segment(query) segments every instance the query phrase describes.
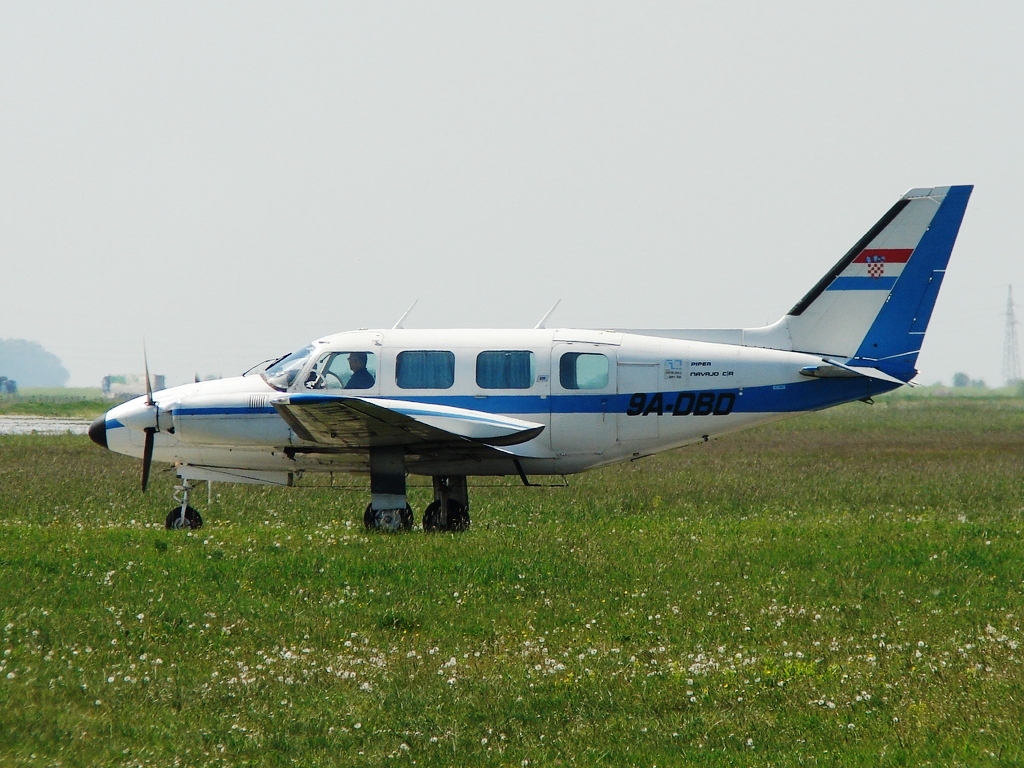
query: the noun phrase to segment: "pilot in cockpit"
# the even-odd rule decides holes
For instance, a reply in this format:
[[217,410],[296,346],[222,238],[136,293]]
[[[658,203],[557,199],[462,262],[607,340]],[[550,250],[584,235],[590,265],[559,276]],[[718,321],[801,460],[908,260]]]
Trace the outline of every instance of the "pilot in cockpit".
[[352,374],[348,381],[345,385],[345,389],[368,389],[374,386],[375,382],[374,377],[366,367],[367,361],[367,353],[363,352],[351,352],[348,357],[348,363],[351,370]]

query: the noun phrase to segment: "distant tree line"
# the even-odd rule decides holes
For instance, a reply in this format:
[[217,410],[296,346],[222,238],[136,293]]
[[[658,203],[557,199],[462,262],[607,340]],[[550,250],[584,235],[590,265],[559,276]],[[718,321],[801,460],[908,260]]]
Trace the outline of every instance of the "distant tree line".
[[20,339],[0,339],[0,380],[14,383],[15,391],[19,387],[64,387],[71,376],[57,356],[46,350],[37,342]]
[[[954,374],[952,382],[954,389],[962,389],[985,390],[989,389],[986,383],[983,379],[971,379],[969,375],[963,372],[958,372]],[[1024,380],[1014,380],[1006,382],[1005,389],[996,386],[996,390],[1002,391],[1009,390],[1015,391],[1018,397],[1024,397]]]

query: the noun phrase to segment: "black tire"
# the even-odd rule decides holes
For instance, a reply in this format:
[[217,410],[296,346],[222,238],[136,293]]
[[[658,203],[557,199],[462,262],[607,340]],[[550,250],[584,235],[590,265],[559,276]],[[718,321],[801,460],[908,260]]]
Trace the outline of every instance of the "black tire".
[[411,506],[407,504],[405,508],[400,514],[400,520],[397,527],[392,527],[382,524],[381,514],[389,512],[392,510],[382,510],[375,513],[372,508],[372,504],[369,504],[364,513],[364,527],[368,530],[374,530],[390,532],[404,531],[411,530],[414,518]]
[[440,500],[435,500],[426,508],[423,518],[423,528],[425,532],[462,532],[469,528],[470,522],[468,510],[459,502],[449,498],[448,505],[448,516],[447,525],[442,528],[440,521],[440,510],[441,504]]
[[181,525],[181,507],[175,507],[168,515],[165,521],[165,528],[168,530],[175,530],[187,528],[193,530],[203,528],[203,521],[198,511],[187,505],[185,512],[185,525]]

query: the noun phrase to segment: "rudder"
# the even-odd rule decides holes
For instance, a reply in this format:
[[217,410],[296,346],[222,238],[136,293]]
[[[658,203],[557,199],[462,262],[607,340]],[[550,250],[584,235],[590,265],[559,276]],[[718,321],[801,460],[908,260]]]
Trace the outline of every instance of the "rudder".
[[915,366],[947,266],[973,187],[959,186],[949,188],[913,255],[855,354],[849,361],[851,366],[875,367],[908,382],[917,374]]

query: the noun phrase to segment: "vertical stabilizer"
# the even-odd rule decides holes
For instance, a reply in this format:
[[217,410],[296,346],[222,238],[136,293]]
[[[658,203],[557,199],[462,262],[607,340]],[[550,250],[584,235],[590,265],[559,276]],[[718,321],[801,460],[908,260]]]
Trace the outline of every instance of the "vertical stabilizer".
[[[793,350],[847,359],[848,365],[875,368],[907,382],[916,375],[915,364],[946,268],[973,186],[914,189],[902,197],[778,324],[762,331],[766,341],[788,336]],[[748,338],[753,341],[757,331],[752,330]]]

